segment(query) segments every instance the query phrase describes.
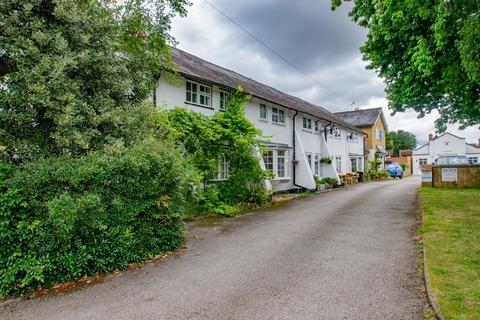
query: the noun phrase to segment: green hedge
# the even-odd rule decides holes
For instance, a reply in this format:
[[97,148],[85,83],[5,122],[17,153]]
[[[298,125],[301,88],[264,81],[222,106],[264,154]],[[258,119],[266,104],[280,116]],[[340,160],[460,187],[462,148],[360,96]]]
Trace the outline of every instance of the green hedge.
[[187,177],[188,167],[175,147],[169,144],[145,143],[131,148],[117,148],[117,151],[101,152],[78,158],[64,157],[41,160],[19,169],[0,163],[0,296],[15,295],[41,285],[47,286],[102,271],[109,271],[176,248],[182,243],[184,226],[182,221]]

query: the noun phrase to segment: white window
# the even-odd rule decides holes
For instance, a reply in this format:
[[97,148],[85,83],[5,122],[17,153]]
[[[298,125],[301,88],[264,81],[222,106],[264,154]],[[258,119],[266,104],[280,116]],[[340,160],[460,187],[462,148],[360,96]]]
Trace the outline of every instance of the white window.
[[340,139],[341,137],[341,133],[340,129],[335,127],[334,129],[333,127],[333,136],[336,138]]
[[348,136],[348,140],[351,142],[357,143],[358,141],[358,134],[356,133],[350,133]]
[[227,109],[229,93],[225,91],[220,91],[220,102],[219,109],[225,111]]
[[273,172],[274,165],[273,164],[273,150],[266,150],[264,151],[263,152],[263,159],[265,166],[266,170]]
[[315,154],[314,159],[314,174],[315,176],[319,176],[320,160],[319,154]]
[[473,164],[478,164],[478,157],[468,157],[469,162]]
[[337,172],[340,173],[342,172],[342,157],[340,156],[335,156],[335,167]]
[[426,165],[428,163],[428,159],[424,158],[420,158],[419,161],[419,165]]
[[379,129],[376,129],[376,139],[380,141],[383,141],[384,139],[384,131]]
[[314,121],[314,130],[317,134],[319,131],[319,123],[318,121]]
[[285,122],[285,114],[283,110],[275,107],[272,107],[272,121],[273,123],[277,123],[284,124]]
[[265,120],[267,120],[267,108],[265,104],[260,104],[260,119]]
[[287,156],[287,151],[283,150],[277,150],[277,172],[276,176],[279,178],[283,178],[288,177],[288,169],[287,165],[288,161]]
[[221,154],[218,158],[218,165],[217,170],[214,174],[213,180],[227,180],[229,175],[229,162],[225,155]]
[[307,130],[311,130],[312,128],[312,126],[311,119],[304,117],[303,118],[303,128]]
[[312,161],[312,154],[310,153],[305,153],[305,155],[307,162],[309,165],[311,170],[313,170]]
[[287,150],[277,149],[267,150],[263,151],[262,155],[266,170],[271,171],[274,175],[274,179],[280,179],[289,177],[289,172],[288,168],[289,162],[289,153]]
[[362,168],[362,158],[357,157],[355,158],[350,158],[351,164],[351,172],[354,172],[363,171]]
[[211,107],[211,87],[206,85],[201,84],[190,81],[186,81],[186,100],[187,102],[207,107]]

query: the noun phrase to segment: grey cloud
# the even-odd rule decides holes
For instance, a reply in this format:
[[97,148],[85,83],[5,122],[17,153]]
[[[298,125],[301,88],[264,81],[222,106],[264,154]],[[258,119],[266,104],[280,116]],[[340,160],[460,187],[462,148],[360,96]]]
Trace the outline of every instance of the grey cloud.
[[[433,131],[435,116],[431,115],[419,120],[414,112],[408,112],[391,117],[387,109],[383,83],[372,70],[365,70],[366,63],[362,61],[359,48],[366,39],[366,31],[352,22],[348,16],[351,4],[345,3],[335,12],[330,11],[330,0],[244,0],[240,1],[222,0],[209,0],[217,7],[275,50],[316,79],[316,83],[290,66],[256,42],[232,23],[209,7],[203,0],[193,0],[194,4],[189,10],[188,18],[175,18],[172,31],[179,43],[179,48],[219,65],[235,71],[261,82],[336,112],[350,109],[350,103],[354,100],[357,107],[384,107],[391,130],[405,129],[415,133],[419,140],[424,140],[429,131]],[[459,133],[452,125],[451,130],[472,140],[479,135],[477,127]],[[341,99],[322,87],[327,87],[340,95]]]

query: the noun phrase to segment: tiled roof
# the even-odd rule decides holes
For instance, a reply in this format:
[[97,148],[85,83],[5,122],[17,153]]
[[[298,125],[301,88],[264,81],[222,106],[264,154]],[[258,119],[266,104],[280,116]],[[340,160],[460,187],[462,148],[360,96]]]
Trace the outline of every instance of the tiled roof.
[[334,113],[339,117],[357,127],[365,127],[374,125],[378,117],[382,112],[382,108],[373,108],[369,109],[361,109],[353,111],[340,112]]
[[253,96],[287,108],[311,115],[312,116],[332,122],[337,125],[354,131],[359,132],[358,128],[336,116],[324,108],[313,104],[263,84],[232,71],[208,62],[188,53],[172,47],[171,52],[173,57],[174,67],[183,76],[208,82],[233,89],[240,85],[244,88],[244,92]]

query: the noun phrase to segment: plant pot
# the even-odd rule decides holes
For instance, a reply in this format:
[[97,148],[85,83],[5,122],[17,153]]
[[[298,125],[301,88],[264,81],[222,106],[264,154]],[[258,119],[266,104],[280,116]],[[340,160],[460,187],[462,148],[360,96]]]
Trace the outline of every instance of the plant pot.
[[292,164],[295,166],[299,164],[299,160],[292,160]]

